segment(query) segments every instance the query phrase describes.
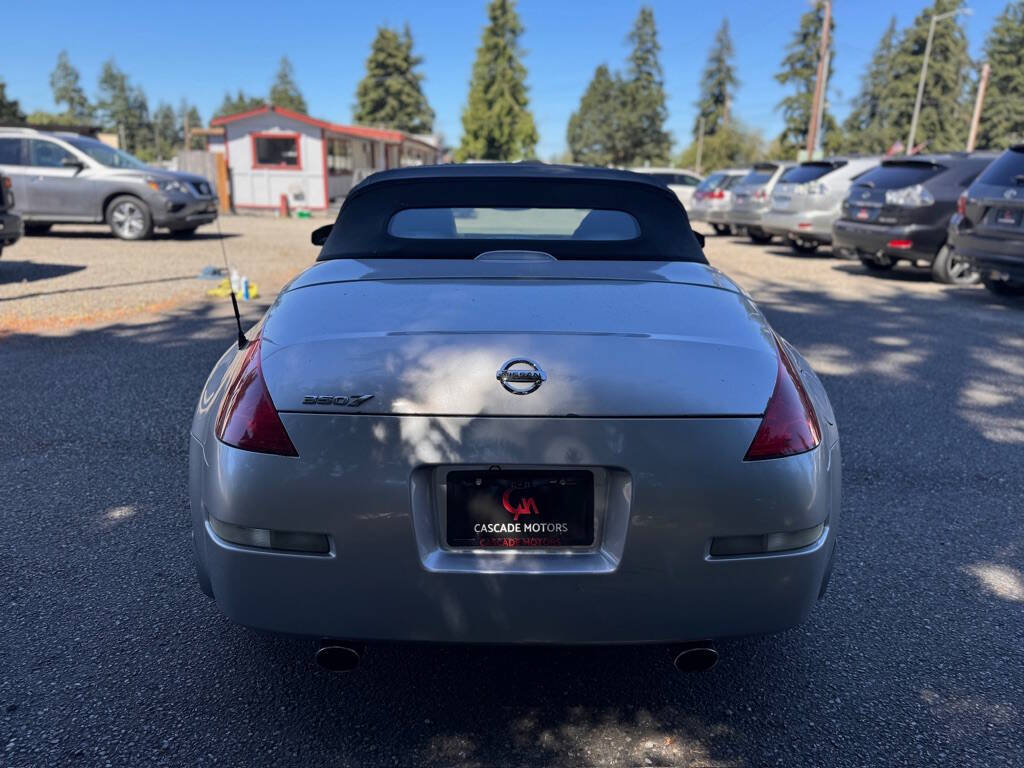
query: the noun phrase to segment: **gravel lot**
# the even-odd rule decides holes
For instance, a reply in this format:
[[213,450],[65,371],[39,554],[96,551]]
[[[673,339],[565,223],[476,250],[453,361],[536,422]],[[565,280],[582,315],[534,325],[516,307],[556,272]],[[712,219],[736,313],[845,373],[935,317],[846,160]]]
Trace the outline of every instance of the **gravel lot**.
[[[844,509],[837,568],[827,597],[804,626],[779,636],[722,642],[722,662],[707,675],[679,677],[660,648],[546,649],[378,646],[353,676],[329,676],[314,666],[311,641],[257,635],[228,623],[193,584],[186,491],[186,429],[202,381],[233,335],[227,301],[206,301],[198,269],[220,261],[216,239],[124,244],[99,234],[25,239],[0,259],[0,329],[0,386],[6,398],[0,438],[0,766],[100,765],[684,765],[707,766],[1024,765],[1024,304],[995,298],[980,289],[942,287],[911,269],[870,277],[857,264],[750,245],[738,238],[708,238],[708,258],[747,287],[779,331],[799,347],[822,374],[839,418],[844,442]],[[318,223],[230,217],[223,222],[231,259],[265,287],[265,298],[315,255],[307,234]],[[265,302],[244,307],[254,321]]]

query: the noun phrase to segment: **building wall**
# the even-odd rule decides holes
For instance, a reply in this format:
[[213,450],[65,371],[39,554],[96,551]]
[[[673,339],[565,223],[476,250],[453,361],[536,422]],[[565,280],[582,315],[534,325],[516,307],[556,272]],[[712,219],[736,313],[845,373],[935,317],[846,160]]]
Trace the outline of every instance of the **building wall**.
[[[290,206],[314,209],[326,208],[323,163],[322,129],[283,116],[275,112],[268,112],[230,123],[225,126],[228,159],[231,172],[235,207],[276,208],[279,204],[281,195],[286,195]],[[252,133],[299,134],[299,168],[254,168]]]

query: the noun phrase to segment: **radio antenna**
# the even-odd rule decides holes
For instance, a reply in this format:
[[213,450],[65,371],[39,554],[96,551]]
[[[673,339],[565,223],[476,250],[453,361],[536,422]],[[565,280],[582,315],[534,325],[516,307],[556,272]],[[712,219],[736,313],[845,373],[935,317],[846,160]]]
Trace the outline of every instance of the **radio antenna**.
[[216,221],[220,246],[230,291],[230,296],[237,328],[239,350],[245,349],[249,342],[244,333],[242,328],[242,324],[237,299],[231,279],[230,269],[227,258],[223,235],[221,229],[219,214]]

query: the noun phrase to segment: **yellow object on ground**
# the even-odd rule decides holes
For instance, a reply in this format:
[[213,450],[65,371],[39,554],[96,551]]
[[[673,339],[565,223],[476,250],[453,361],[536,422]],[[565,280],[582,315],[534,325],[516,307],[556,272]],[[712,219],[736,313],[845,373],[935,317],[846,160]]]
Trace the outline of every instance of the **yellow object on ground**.
[[[223,298],[230,296],[231,292],[231,288],[230,279],[224,279],[214,288],[207,291],[207,295],[212,297]],[[259,297],[259,291],[258,284],[254,282],[249,282],[249,299],[254,299]],[[239,300],[243,298],[240,293],[235,293]]]

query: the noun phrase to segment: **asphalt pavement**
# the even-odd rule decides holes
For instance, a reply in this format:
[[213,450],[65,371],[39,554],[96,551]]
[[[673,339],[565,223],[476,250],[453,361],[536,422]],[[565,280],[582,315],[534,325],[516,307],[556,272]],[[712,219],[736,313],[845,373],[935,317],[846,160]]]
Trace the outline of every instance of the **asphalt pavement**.
[[780,635],[720,642],[721,662],[709,673],[680,677],[662,648],[525,648],[372,646],[356,673],[335,677],[315,667],[313,641],[260,635],[230,624],[200,592],[193,577],[186,479],[187,427],[204,379],[234,332],[226,304],[199,300],[109,323],[0,335],[0,762],[0,766],[372,765],[1021,766],[1024,758],[1024,302],[995,298],[978,288],[944,288],[905,268],[882,278],[865,274],[858,264],[790,254],[778,246],[756,247],[733,238],[709,238],[708,257],[748,289],[774,324],[818,369],[834,403],[843,440],[844,494],[838,561],[828,594],[803,626]]

